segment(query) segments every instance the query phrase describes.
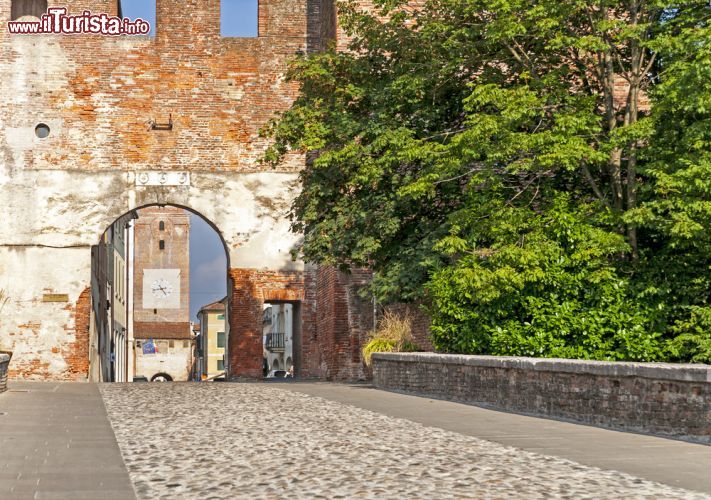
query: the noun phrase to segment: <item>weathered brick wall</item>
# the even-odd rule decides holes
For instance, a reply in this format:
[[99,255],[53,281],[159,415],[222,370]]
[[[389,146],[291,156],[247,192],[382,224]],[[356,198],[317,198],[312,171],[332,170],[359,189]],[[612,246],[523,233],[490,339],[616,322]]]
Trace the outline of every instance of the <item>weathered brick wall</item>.
[[[3,312],[0,340],[14,351],[13,376],[20,378],[71,380],[87,372],[79,358],[85,355],[84,321],[73,305],[84,301],[91,274],[90,249],[111,223],[131,210],[155,204],[185,207],[201,214],[217,228],[225,244],[233,275],[247,281],[235,283],[231,296],[236,311],[229,316],[232,332],[229,349],[236,375],[261,373],[261,348],[256,341],[261,323],[257,306],[281,287],[301,302],[301,375],[342,379],[361,377],[360,342],[367,328],[356,309],[369,309],[356,296],[358,278],[333,278],[328,298],[318,296],[315,271],[288,257],[299,236],[289,233],[288,208],[298,189],[298,172],[305,164],[302,154],[289,155],[276,169],[259,163],[267,144],[258,132],[275,114],[289,108],[298,86],[285,80],[286,63],[299,52],[320,50],[336,37],[336,13],[334,0],[259,0],[258,38],[222,38],[219,31],[220,16],[218,0],[157,0],[156,37],[61,36],[57,35],[17,36],[0,29],[0,193],[4,212],[0,224],[0,284],[11,296]],[[142,171],[189,171],[189,186],[142,186],[137,181]],[[66,6],[71,14],[84,11],[116,13],[117,0],[49,0],[49,6]],[[68,294],[67,303],[43,303],[44,293]],[[317,312],[317,299],[330,314],[345,314],[343,319],[322,319]],[[35,126],[41,122],[51,127],[50,135],[42,140],[34,135]],[[0,0],[0,21],[10,19],[11,0]],[[173,130],[150,130],[150,120],[165,124],[172,114]]]
[[[268,143],[257,132],[277,112],[287,109],[296,94],[296,86],[284,80],[287,61],[300,51],[317,50],[321,42],[316,35],[335,31],[321,17],[321,0],[260,0],[258,38],[222,38],[219,33],[220,14],[218,0],[157,0],[156,37],[60,36],[11,36],[3,26],[10,17],[11,0],[0,0],[0,96],[0,191],[4,216],[0,223],[0,284],[10,295],[0,330],[0,341],[14,351],[13,376],[24,378],[72,380],[80,371],[76,359],[85,353],[74,332],[83,331],[72,306],[90,282],[90,247],[117,217],[148,204],[171,204],[188,207],[205,216],[219,230],[234,267],[260,269],[303,268],[303,263],[287,264],[289,249],[299,236],[288,234],[289,221],[284,216],[296,189],[296,172],[305,165],[302,155],[291,155],[275,169],[257,163]],[[148,170],[190,171],[190,186],[137,186],[137,173]],[[49,6],[66,6],[72,14],[85,10],[116,14],[116,0],[49,0]],[[68,303],[43,304],[43,293],[69,294]],[[174,123],[171,131],[149,130],[149,121],[167,122],[170,114]],[[35,138],[34,127],[45,122],[52,130],[46,139]]]
[[361,355],[361,348],[373,324],[372,304],[368,301],[361,299],[358,292],[371,279],[371,273],[364,270],[355,270],[348,275],[330,267],[318,268],[316,283],[316,306],[317,316],[316,341],[318,345],[319,355],[313,359],[319,361],[319,372],[326,378],[333,380],[355,380],[367,378]]
[[232,287],[229,305],[229,371],[232,377],[247,377],[258,378],[262,376],[262,315],[264,303],[289,302],[297,306],[294,322],[296,344],[294,348],[297,376],[304,378],[320,378],[332,380],[354,380],[366,378],[361,357],[361,346],[372,326],[372,304],[359,298],[358,291],[370,277],[370,272],[358,270],[350,274],[344,274],[332,268],[318,268],[308,267],[303,271],[279,271],[244,269],[230,269]]
[[264,302],[290,302],[298,305],[301,320],[297,337],[299,343],[294,350],[297,373],[301,377],[320,376],[318,372],[314,373],[311,358],[315,352],[312,342],[314,338],[314,307],[313,294],[306,294],[307,288],[313,287],[313,274],[308,271],[280,271],[245,269],[230,269],[232,289],[229,295],[229,326],[228,371],[232,377],[262,378],[263,343],[262,316]]
[[424,353],[373,354],[374,385],[379,388],[484,405],[504,410],[574,421],[587,424],[685,439],[711,444],[711,365],[679,365],[655,363],[624,363],[569,360],[451,355]]
[[89,369],[89,340],[91,309],[91,290],[88,286],[80,295],[74,308],[75,321],[74,322],[74,341],[68,344],[64,351],[64,356],[67,362],[68,368],[68,374],[71,379],[78,380],[84,379],[88,377]]

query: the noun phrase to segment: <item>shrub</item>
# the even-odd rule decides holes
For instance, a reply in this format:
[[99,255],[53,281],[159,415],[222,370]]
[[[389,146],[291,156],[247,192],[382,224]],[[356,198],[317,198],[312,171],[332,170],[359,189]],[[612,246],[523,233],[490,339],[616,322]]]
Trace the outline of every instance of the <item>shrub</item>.
[[387,310],[379,323],[377,329],[370,333],[368,341],[362,351],[364,361],[367,366],[370,366],[372,354],[376,352],[410,352],[419,351],[420,349],[414,342],[412,338],[412,323],[408,314],[400,316]]

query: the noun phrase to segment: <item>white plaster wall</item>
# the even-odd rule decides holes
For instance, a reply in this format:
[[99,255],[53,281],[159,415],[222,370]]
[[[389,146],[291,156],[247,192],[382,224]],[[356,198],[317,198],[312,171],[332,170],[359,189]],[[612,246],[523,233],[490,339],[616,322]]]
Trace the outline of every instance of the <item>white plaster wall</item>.
[[150,381],[154,375],[164,373],[170,375],[173,381],[187,381],[189,377],[190,366],[192,347],[183,348],[183,340],[175,340],[175,348],[166,348],[168,340],[156,340],[159,352],[155,354],[144,355],[139,348],[135,348],[136,366],[136,376],[144,376]]
[[292,262],[289,252],[299,238],[289,231],[288,210],[296,192],[297,174],[272,172],[242,174],[197,172],[191,173],[191,187],[135,187],[135,172],[97,173],[82,171],[36,170],[9,172],[0,158],[0,194],[4,203],[0,225],[0,245],[44,245],[62,247],[95,244],[111,223],[130,210],[152,204],[172,204],[192,209],[212,223],[220,232],[227,246],[233,267],[261,269],[303,269],[303,263]]
[[[13,351],[12,368],[24,374],[24,378],[33,379],[55,378],[68,379],[73,378],[67,371],[69,367],[65,358],[70,348],[68,344],[75,341],[74,305],[82,291],[88,286],[91,260],[89,247],[59,249],[31,247],[19,248],[0,245],[0,289],[4,289],[10,298],[0,316],[0,345]],[[68,294],[70,302],[42,302],[42,296],[47,293]],[[8,218],[1,218],[2,225],[7,225]]]
[[[299,237],[290,232],[286,214],[296,192],[297,174],[272,172],[248,174],[192,172],[190,187],[135,187],[135,172],[117,172],[95,173],[83,171],[34,170],[8,170],[0,157],[0,198],[3,202],[0,220],[0,287],[11,296],[2,313],[0,321],[0,342],[15,351],[14,368],[38,366],[40,374],[32,378],[67,378],[67,365],[62,354],[74,337],[74,306],[81,292],[90,285],[91,260],[90,248],[114,220],[132,209],[151,204],[172,204],[192,209],[209,220],[220,231],[229,252],[230,267],[277,270],[302,270],[304,263],[291,261],[290,251]],[[43,293],[67,293],[70,303],[41,303]]]

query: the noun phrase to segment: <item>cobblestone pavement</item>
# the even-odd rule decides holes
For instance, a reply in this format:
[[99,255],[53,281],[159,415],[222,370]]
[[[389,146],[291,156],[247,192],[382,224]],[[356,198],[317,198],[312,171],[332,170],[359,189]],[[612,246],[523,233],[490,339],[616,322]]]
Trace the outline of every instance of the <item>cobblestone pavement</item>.
[[271,498],[282,497],[349,498],[552,498],[711,498],[704,495],[659,484],[614,471],[605,471],[558,458],[532,453],[295,392],[286,391],[272,384],[176,383],[170,384],[103,384],[100,390],[138,498]]

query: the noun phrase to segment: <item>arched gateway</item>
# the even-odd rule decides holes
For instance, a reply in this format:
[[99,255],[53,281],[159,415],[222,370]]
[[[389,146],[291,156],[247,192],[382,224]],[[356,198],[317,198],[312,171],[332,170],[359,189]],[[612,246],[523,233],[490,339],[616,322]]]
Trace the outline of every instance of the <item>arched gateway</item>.
[[[264,302],[288,302],[298,305],[300,340],[293,357],[303,376],[349,379],[361,377],[360,345],[371,318],[354,293],[368,275],[345,276],[330,269],[316,269],[291,260],[290,251],[299,236],[290,233],[286,213],[298,187],[298,172],[304,164],[303,156],[291,155],[275,170],[258,163],[266,145],[258,131],[274,113],[287,108],[297,89],[283,79],[287,61],[297,52],[319,50],[336,32],[333,4],[326,0],[260,0],[258,38],[221,38],[218,1],[204,0],[193,2],[189,13],[178,0],[157,0],[156,37],[20,35],[0,34],[0,285],[10,298],[0,313],[0,345],[14,351],[12,376],[20,378],[71,380],[87,378],[91,252],[97,236],[123,214],[146,205],[173,205],[193,210],[211,222],[223,238],[230,263],[228,376],[262,377],[262,311]],[[87,10],[117,15],[118,0],[64,1],[69,13]],[[12,0],[0,0],[0,19],[10,20]]]

